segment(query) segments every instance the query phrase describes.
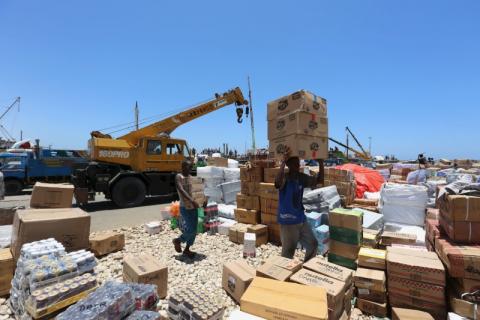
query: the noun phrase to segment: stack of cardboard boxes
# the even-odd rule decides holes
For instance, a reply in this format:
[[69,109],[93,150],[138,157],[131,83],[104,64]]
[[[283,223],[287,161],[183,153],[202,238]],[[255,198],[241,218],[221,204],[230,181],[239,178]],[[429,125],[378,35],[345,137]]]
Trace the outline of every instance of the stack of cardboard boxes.
[[322,257],[318,256],[310,260],[304,264],[303,268],[291,276],[290,281],[309,286],[326,288],[325,289],[327,293],[328,319],[334,320],[339,319],[344,313],[349,314],[352,306],[351,303],[353,295],[352,277],[353,273],[351,270],[329,262]]
[[354,176],[352,171],[332,168],[325,168],[325,175],[324,186],[328,186],[335,185],[340,196],[343,196],[345,199],[345,204],[348,205],[352,204],[355,198],[356,190],[356,184]]
[[274,185],[275,179],[280,169],[279,167],[264,168],[263,184],[259,184],[259,192],[261,216],[261,220],[262,224],[267,225],[269,233],[269,241],[276,244],[281,244],[280,233],[280,227],[277,221],[278,199],[278,190],[276,190]]
[[389,300],[392,307],[409,308],[416,309],[428,312],[436,319],[445,319],[446,315],[445,282],[445,268],[436,253],[411,248],[387,247],[387,271]]
[[362,243],[363,229],[363,213],[360,211],[338,208],[329,212],[330,247],[328,257],[328,261],[352,269],[356,269],[358,254]]
[[258,186],[263,180],[263,167],[254,167],[248,168],[243,166],[240,170],[241,188],[241,193],[237,195],[237,209],[235,209],[235,220],[240,223],[253,224],[260,223],[260,199],[258,195]]
[[157,286],[157,289],[159,298],[163,299],[167,296],[168,282],[168,267],[149,254],[141,254],[135,255],[129,254],[124,257],[123,262],[123,281],[126,282],[142,283],[147,284],[153,284]]
[[195,202],[197,202],[200,206],[204,204],[207,200],[205,196],[203,179],[198,177],[193,176],[189,178],[189,183],[190,191]]
[[387,317],[388,313],[387,302],[387,293],[385,272],[383,270],[379,270],[363,268],[359,268],[355,271],[354,280],[354,284],[356,288],[358,300],[357,301],[357,307],[362,311],[367,314],[373,315],[377,317]]
[[303,159],[324,159],[328,158],[328,129],[327,106],[326,100],[307,91],[302,90],[292,94],[270,102],[268,104],[268,124],[269,156],[277,159],[282,157],[286,148],[290,148],[292,156],[297,156]]

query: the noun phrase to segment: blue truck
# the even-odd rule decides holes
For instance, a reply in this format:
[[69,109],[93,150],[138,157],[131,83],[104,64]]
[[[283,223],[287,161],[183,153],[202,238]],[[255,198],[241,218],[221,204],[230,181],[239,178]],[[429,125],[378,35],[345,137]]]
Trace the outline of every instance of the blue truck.
[[43,149],[39,148],[37,149],[14,150],[0,153],[0,170],[3,174],[6,195],[11,195],[20,194],[23,189],[33,185],[36,181],[51,182],[69,182],[72,173],[74,169],[82,168],[88,164],[88,159],[84,157],[81,152],[72,150],[63,150]]

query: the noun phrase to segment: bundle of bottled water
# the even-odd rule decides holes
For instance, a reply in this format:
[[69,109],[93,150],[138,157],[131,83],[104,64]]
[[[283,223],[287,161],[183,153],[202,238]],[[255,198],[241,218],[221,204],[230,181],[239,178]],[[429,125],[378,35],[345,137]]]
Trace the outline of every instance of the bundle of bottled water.
[[217,320],[222,318],[224,313],[224,307],[215,299],[215,295],[213,292],[209,292],[205,290],[201,290],[201,293],[197,290],[190,288],[182,288],[170,295],[168,303],[168,308],[167,312],[170,319],[175,320]]
[[78,272],[81,274],[88,272],[92,272],[97,264],[97,260],[96,260],[94,255],[92,252],[84,250],[78,250],[80,251],[75,251],[67,254],[67,257],[69,257],[74,260],[77,265],[78,269]]
[[140,311],[136,310],[138,311],[134,311],[131,315],[126,318],[126,320],[161,320],[160,315],[158,312],[150,311]]
[[132,292],[135,302],[135,310],[151,310],[155,309],[159,299],[158,293],[156,285],[148,284],[127,283],[127,284]]

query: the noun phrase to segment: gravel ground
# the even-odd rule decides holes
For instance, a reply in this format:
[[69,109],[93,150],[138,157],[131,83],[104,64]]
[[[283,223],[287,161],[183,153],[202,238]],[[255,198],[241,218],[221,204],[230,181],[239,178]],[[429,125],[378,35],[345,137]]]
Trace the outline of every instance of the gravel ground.
[[[216,293],[216,299],[226,307],[225,319],[231,311],[239,308],[237,304],[228,296],[222,288],[222,266],[226,262],[242,259],[243,246],[230,242],[227,236],[199,234],[192,249],[198,254],[193,260],[186,258],[175,252],[171,240],[180,234],[178,230],[170,230],[168,222],[163,222],[163,231],[159,234],[150,236],[144,230],[143,226],[128,228],[123,228],[115,230],[125,234],[126,244],[123,251],[110,254],[100,259],[98,265],[95,270],[100,284],[110,279],[122,280],[122,262],[124,254],[145,252],[151,254],[168,266],[168,293],[172,292],[179,287],[201,286]],[[257,257],[245,259],[251,266],[256,267],[269,257],[280,254],[280,247],[271,244],[267,244],[257,248]],[[0,320],[11,319],[10,312],[5,299],[0,299]],[[164,314],[167,307],[167,300],[161,300],[158,305],[159,312]],[[296,256],[303,260],[303,253],[299,251]]]

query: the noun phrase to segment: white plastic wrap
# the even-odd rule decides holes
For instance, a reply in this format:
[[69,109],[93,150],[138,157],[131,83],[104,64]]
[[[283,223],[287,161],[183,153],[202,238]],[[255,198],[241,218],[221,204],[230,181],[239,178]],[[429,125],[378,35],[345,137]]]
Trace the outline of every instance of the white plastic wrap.
[[325,212],[337,208],[341,206],[341,200],[335,185],[316,189],[309,191],[305,192],[303,196],[303,203],[306,210],[309,211]]
[[426,231],[422,228],[424,227],[410,225],[406,225],[397,223],[385,223],[384,227],[384,231],[388,231],[401,233],[408,234],[412,234],[416,236],[416,241],[415,245],[421,246],[425,246]]
[[364,199],[373,200],[379,200],[380,198],[380,192],[370,192],[366,191],[365,193],[364,191]]
[[379,207],[380,211],[384,216],[384,221],[386,222],[420,226],[424,226],[425,212],[428,199],[427,188],[423,186],[387,183],[386,183],[382,186]]
[[426,182],[427,176],[427,171],[424,169],[419,169],[421,170],[417,170],[410,172],[407,176],[407,183],[410,184],[420,184]]
[[0,248],[5,248],[9,247],[11,243],[12,225],[3,225],[5,226],[0,226]]
[[240,180],[240,169],[238,168],[224,168],[224,178],[226,182],[230,182]]
[[235,218],[234,211],[237,207],[234,205],[220,204],[219,202],[218,207],[218,212],[219,216],[225,218],[229,219],[233,219]]
[[239,166],[239,162],[233,159],[228,159],[228,168],[238,168]]
[[223,179],[224,172],[223,171],[224,168],[211,166],[208,166],[204,167],[198,167],[197,170],[197,176],[204,179],[209,179],[218,178]]
[[212,188],[206,187],[204,190],[204,194],[209,198],[209,202],[221,202],[222,198],[222,193],[221,188]]
[[383,227],[384,223],[383,219],[383,215],[378,213],[363,209],[359,208],[355,208],[355,210],[363,212],[363,228],[374,230],[381,230]]
[[207,178],[209,179],[204,179],[204,187],[207,188],[219,188],[219,185],[225,182],[223,178]]
[[236,224],[236,221],[231,219],[227,219],[221,218],[219,219],[223,219],[221,223],[218,227],[218,233],[222,235],[229,235],[229,231],[230,227]]

